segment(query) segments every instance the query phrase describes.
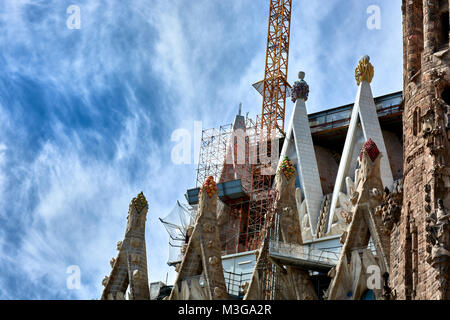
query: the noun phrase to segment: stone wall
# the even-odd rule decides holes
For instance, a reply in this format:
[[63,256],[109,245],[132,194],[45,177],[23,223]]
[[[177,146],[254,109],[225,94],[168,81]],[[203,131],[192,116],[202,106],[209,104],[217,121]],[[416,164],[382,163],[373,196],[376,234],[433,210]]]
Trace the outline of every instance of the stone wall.
[[[438,201],[443,198],[445,209],[449,207],[449,144],[443,119],[448,115],[448,107],[441,97],[444,90],[450,83],[448,42],[443,46],[439,21],[443,11],[448,10],[448,1],[438,0],[403,0],[402,8],[404,36],[404,113],[403,117],[404,171],[404,195],[401,217],[399,223],[395,225],[391,233],[391,286],[395,291],[398,299],[448,299],[448,259],[443,259],[441,264],[431,264],[429,258],[431,253],[427,227],[427,217],[438,210]],[[448,243],[442,245],[448,249]]]
[[386,145],[387,154],[391,168],[394,180],[397,180],[403,177],[403,156],[401,151],[403,148],[402,143],[395,133],[386,130],[382,130],[383,137]]
[[339,166],[337,162],[333,156],[333,153],[328,149],[321,146],[315,145],[314,149],[317,161],[322,189],[325,195],[333,192],[333,190]]

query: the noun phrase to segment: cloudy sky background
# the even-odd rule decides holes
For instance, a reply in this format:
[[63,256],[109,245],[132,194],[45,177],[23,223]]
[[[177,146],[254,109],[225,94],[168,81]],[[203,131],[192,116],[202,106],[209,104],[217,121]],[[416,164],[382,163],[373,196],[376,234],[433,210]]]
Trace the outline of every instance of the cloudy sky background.
[[[168,256],[167,233],[157,219],[169,213],[177,199],[183,200],[186,189],[195,186],[195,165],[175,165],[171,160],[171,152],[176,143],[170,140],[175,129],[184,128],[193,133],[194,120],[202,120],[204,129],[232,122],[240,102],[252,118],[261,111],[261,97],[250,85],[263,78],[269,0],[177,0],[84,0],[0,0],[0,299],[99,299],[102,290],[101,279],[110,272],[109,259],[116,255],[115,243],[123,238],[129,201],[142,190],[148,198],[147,249],[150,281],[164,281],[169,271],[169,283],[173,282],[175,273],[166,264]],[[372,86],[375,97],[402,89],[401,0],[294,0],[291,28],[291,41],[288,81],[293,83],[299,70],[304,70],[311,90],[307,106],[310,113],[353,102],[357,90],[353,74],[358,59],[365,54],[369,54],[376,71]],[[81,289],[69,290],[66,285],[67,267],[75,264],[81,268]],[[81,8],[81,29],[67,29],[67,7],[73,3]],[[369,30],[366,25],[369,5],[378,5],[381,9],[381,30]],[[289,101],[287,119],[293,104]]]

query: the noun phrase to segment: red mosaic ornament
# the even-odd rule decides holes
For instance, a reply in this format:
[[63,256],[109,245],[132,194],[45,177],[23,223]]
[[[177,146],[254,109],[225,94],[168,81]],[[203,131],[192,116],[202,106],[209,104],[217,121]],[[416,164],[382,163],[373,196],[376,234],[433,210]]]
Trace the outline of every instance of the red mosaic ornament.
[[365,142],[365,143],[362,148],[359,156],[361,161],[363,153],[365,150],[373,163],[380,153],[380,152],[374,141],[370,138],[369,139],[369,140]]

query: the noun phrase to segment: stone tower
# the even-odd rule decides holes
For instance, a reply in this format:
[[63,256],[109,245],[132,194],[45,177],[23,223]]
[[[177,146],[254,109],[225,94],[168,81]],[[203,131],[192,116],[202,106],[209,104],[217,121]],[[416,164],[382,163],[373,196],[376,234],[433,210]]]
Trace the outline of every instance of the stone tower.
[[110,275],[105,277],[102,282],[104,288],[101,299],[104,300],[125,300],[125,293],[129,288],[129,300],[150,300],[148,281],[145,234],[145,227],[148,210],[148,203],[142,191],[137,197],[133,198],[130,204],[127,219],[127,225],[124,240],[117,243],[118,254],[116,258],[112,258],[110,262],[112,269]]
[[404,112],[403,116],[404,162],[404,174],[403,178],[404,194],[401,213],[391,230],[390,284],[398,299],[449,299],[449,266],[450,256],[449,249],[450,167],[449,130],[450,79],[449,60],[449,0],[402,0],[403,26],[404,70]]

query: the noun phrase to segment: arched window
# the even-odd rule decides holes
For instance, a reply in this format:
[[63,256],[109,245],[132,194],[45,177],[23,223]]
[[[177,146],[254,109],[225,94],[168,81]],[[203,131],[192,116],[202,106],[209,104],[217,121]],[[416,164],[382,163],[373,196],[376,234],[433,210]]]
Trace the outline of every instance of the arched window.
[[443,92],[442,91],[441,97],[447,105],[450,105],[450,87],[446,87]]
[[449,4],[448,0],[439,0],[439,9],[438,22],[437,20],[438,26],[438,30],[437,39],[438,49],[442,49],[446,47],[448,47],[449,41]]

